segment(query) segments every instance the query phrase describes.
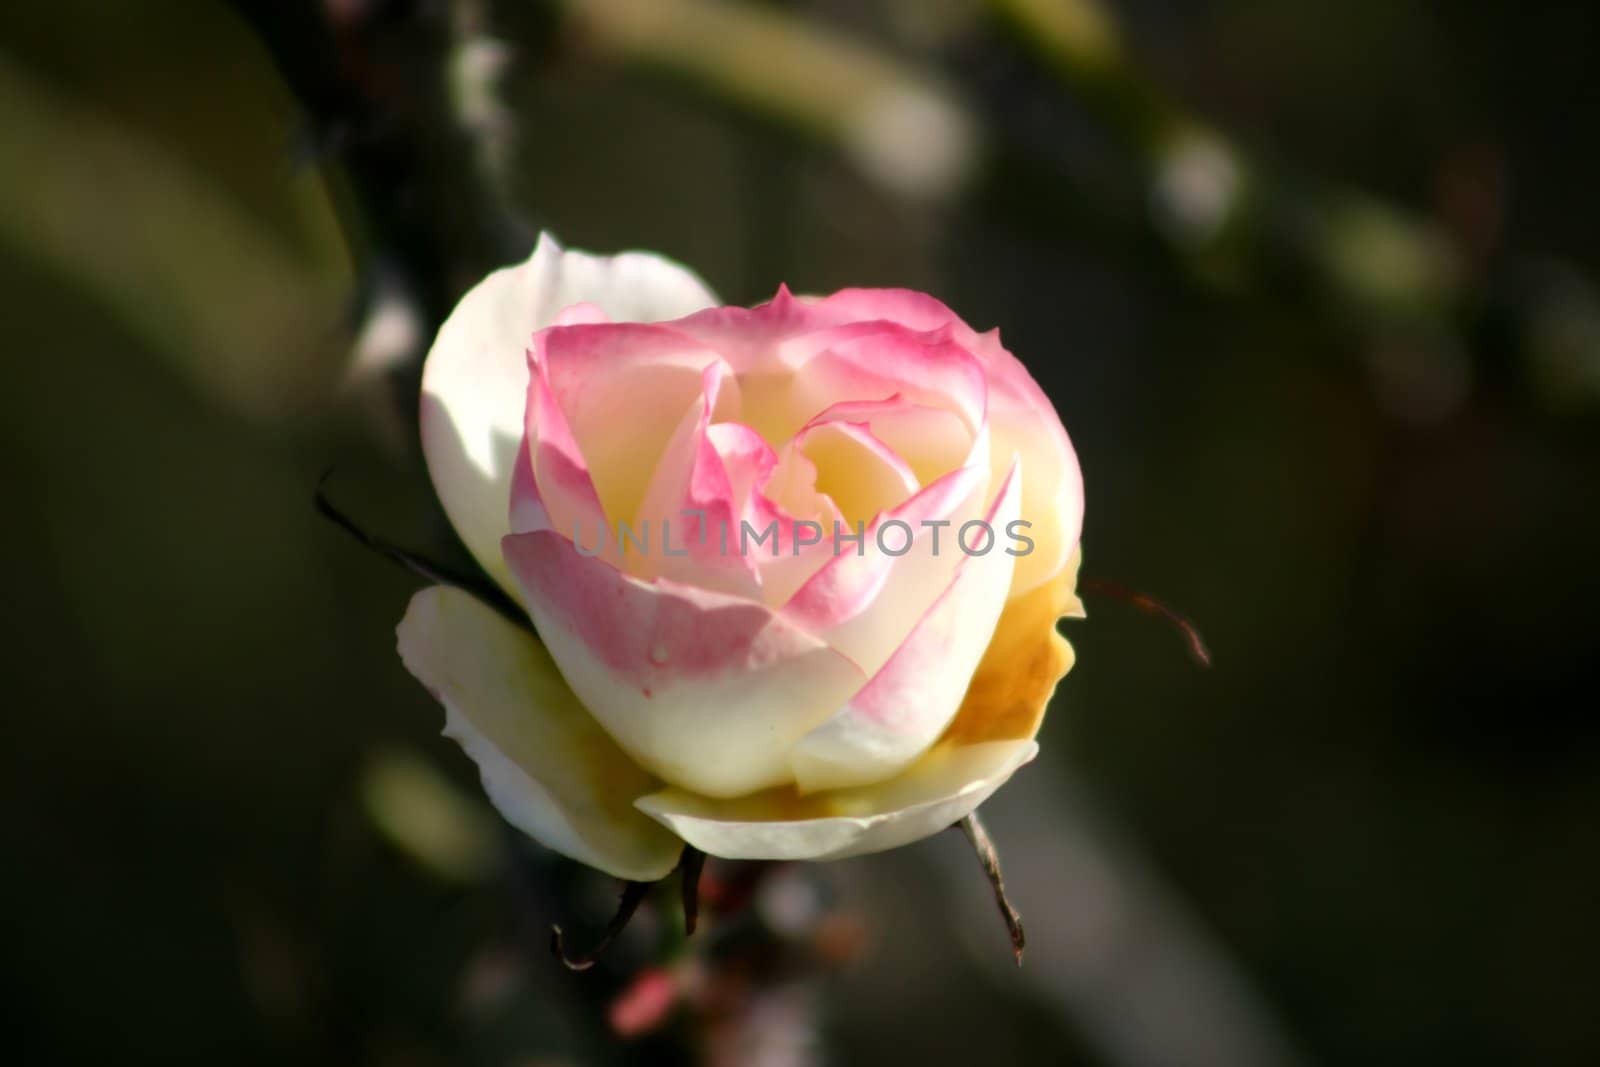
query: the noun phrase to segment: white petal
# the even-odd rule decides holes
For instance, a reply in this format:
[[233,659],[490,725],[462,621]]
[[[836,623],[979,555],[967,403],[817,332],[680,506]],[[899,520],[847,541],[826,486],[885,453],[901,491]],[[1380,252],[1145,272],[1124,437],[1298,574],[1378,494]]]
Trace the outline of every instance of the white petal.
[[398,630],[400,654],[408,669],[441,701],[447,712],[446,735],[456,740],[479,767],[486,793],[508,822],[549,848],[623,879],[646,881],[662,878],[675,866],[683,843],[630,806],[659,784],[629,759],[580,705],[538,641],[465,592],[436,585],[416,593]]
[[478,562],[508,590],[512,590],[500,554],[500,538],[507,533],[511,473],[522,436],[528,378],[526,351],[534,332],[552,324],[563,310],[582,302],[585,316],[592,319],[595,307],[615,321],[660,321],[683,316],[717,303],[709,288],[687,268],[650,253],[632,252],[606,257],[562,250],[553,238],[543,234],[533,255],[523,264],[493,272],[464,296],[442,327],[424,366],[421,423],[423,448],[435,489],[456,531]]
[[778,790],[730,800],[715,800],[671,788],[639,799],[636,805],[692,845],[710,855],[731,859],[830,860],[895,848],[941,831],[972,812],[1038,751],[1031,740],[1007,740],[965,745],[940,744],[900,777],[874,786],[799,797],[793,790]]
[[663,779],[707,795],[736,796],[792,781],[788,757],[792,744],[839,709],[868,679],[850,659],[757,601],[662,579],[651,583],[621,572],[599,558],[586,557],[557,532],[546,530],[506,537],[503,550],[532,617],[555,662],[590,712],[633,759]]

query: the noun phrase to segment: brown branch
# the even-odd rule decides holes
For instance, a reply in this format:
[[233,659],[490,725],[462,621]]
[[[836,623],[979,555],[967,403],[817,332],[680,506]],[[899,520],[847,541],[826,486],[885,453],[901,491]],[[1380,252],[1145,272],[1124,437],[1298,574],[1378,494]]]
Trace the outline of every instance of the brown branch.
[[958,824],[977,856],[990,883],[997,907],[1008,930],[1017,965],[1021,967],[1025,945],[1025,938],[1021,915],[1009,901],[1006,891],[998,853],[976,811],[961,819]]

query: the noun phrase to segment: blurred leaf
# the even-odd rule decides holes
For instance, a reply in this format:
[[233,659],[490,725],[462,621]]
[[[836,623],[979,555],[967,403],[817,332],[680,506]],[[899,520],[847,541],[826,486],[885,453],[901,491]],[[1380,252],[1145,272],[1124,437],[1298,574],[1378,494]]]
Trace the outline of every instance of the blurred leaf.
[[330,204],[316,174],[308,169],[285,178],[283,193],[313,239],[293,242],[229,196],[212,177],[140,131],[67,97],[0,56],[0,125],[7,133],[0,151],[0,239],[58,272],[116,315],[136,335],[172,362],[201,391],[234,412],[256,417],[280,416],[315,403],[334,380],[344,343],[338,320],[350,277]]
[[819,21],[765,7],[714,0],[557,0],[581,32],[626,58],[685,76],[726,97],[836,143],[870,177],[903,196],[938,200],[962,190],[975,172],[982,151],[982,131],[952,91],[933,76]]
[[462,793],[425,760],[407,751],[385,751],[371,757],[359,781],[363,805],[371,821],[391,843],[423,867],[444,880],[465,883],[481,882],[498,864],[500,855],[494,817],[483,805]]

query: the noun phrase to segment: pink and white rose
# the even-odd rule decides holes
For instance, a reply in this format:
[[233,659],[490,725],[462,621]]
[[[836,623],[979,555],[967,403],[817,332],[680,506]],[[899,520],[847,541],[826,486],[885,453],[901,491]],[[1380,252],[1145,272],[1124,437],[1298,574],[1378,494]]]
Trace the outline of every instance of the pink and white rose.
[[1081,471],[1052,405],[994,332],[978,334],[939,301],[914,291],[854,289],[819,298],[780,294],[757,308],[724,307],[688,269],[647,252],[604,257],[563,250],[546,236],[527,263],[493,273],[465,296],[441,330],[424,367],[421,428],[428,468],[446,512],[471,553],[529,614],[538,639],[463,591],[438,585],[416,594],[398,631],[405,665],[446,706],[447,731],[479,766],[488,795],[511,823],[552,849],[625,879],[652,880],[672,870],[684,843],[725,858],[828,859],[897,847],[943,829],[972,811],[1037,751],[1034,737],[1051,693],[1073,658],[1055,623],[1082,610],[1074,592],[1082,511]]

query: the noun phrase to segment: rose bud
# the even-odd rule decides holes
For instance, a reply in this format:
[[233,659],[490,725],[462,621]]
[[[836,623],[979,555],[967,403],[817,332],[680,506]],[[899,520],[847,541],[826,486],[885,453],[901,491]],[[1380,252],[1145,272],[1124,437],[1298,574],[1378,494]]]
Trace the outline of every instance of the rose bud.
[[450,521],[478,562],[527,613],[538,638],[463,590],[439,585],[416,594],[398,631],[404,664],[446,707],[447,731],[479,766],[488,795],[509,822],[548,847],[626,880],[654,881],[673,869],[685,842],[715,857],[821,861],[896,847],[936,833],[968,815],[1038,750],[1034,740],[1050,695],[1074,658],[1055,623],[1082,610],[1075,589],[1083,497],[1079,466],[1062,424],[1043,392],[993,332],[978,334],[935,298],[907,290],[848,289],[822,298],[779,294],[758,308],[723,307],[693,272],[651,253],[599,257],[564,250],[546,236],[527,263],[491,274],[463,298],[441,330],[424,366],[421,431],[429,472]]

